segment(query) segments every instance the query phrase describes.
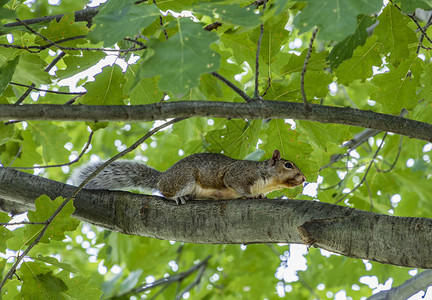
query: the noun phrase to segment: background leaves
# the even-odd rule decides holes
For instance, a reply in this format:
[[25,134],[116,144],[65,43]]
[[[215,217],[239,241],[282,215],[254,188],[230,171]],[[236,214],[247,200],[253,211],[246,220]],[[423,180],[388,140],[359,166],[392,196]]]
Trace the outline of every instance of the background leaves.
[[[22,20],[67,13],[63,18],[30,25],[32,29],[63,46],[76,48],[64,50],[52,45],[23,26],[0,27],[0,104],[14,104],[28,89],[9,83],[34,84],[42,91],[32,90],[22,102],[28,104],[51,103],[69,105],[135,105],[156,103],[161,110],[165,101],[193,100],[237,102],[245,101],[234,91],[211,74],[217,72],[250,96],[254,94],[257,42],[264,27],[259,58],[259,90],[265,100],[301,102],[300,80],[312,31],[318,25],[319,32],[311,53],[305,78],[305,91],[310,103],[332,106],[345,106],[389,114],[399,114],[403,107],[409,111],[408,118],[429,123],[432,119],[431,42],[421,34],[413,20],[391,3],[383,7],[382,1],[269,1],[264,10],[249,1],[156,1],[108,0],[92,20],[75,21],[73,12],[82,9],[89,1],[63,0],[60,5],[49,5],[46,0],[26,3],[0,0],[0,24],[11,23],[16,15]],[[284,296],[295,299],[335,298],[338,292],[353,298],[369,297],[375,287],[365,283],[365,278],[374,278],[382,285],[391,278],[394,286],[409,278],[408,269],[363,261],[331,254],[312,248],[306,254],[289,245],[198,245],[123,235],[76,221],[70,217],[74,207],[70,204],[49,228],[48,232],[17,271],[18,277],[10,280],[1,292],[4,299],[17,297],[94,299],[107,298],[187,270],[211,255],[199,284],[189,291],[191,299],[279,298]],[[401,216],[431,217],[431,145],[424,142],[388,134],[378,155],[374,156],[383,138],[383,132],[370,137],[358,147],[349,150],[343,145],[364,130],[353,126],[317,123],[295,120],[269,120],[190,118],[154,135],[126,158],[140,160],[162,171],[186,155],[207,151],[225,154],[238,159],[268,159],[276,148],[304,172],[309,186],[272,193],[268,197],[285,197],[333,203],[346,196],[339,204],[386,214]],[[79,155],[88,138],[87,124],[76,122],[29,122],[0,123],[0,162],[2,166],[27,167],[70,162]],[[78,164],[91,159],[107,159],[129,146],[146,133],[155,123],[110,122],[90,124],[95,131],[90,148]],[[29,243],[40,230],[40,225],[27,224],[16,227],[2,227],[0,231],[0,251],[7,257],[13,257]],[[45,222],[62,200],[42,196],[36,203],[36,211],[20,216],[26,220]],[[197,278],[195,273],[182,281],[147,290],[145,296],[172,299]],[[38,175],[69,183],[71,167],[65,165],[61,168],[26,170]],[[416,8],[431,9],[429,1],[394,1],[406,13],[412,13]],[[11,265],[11,260],[1,259],[0,267],[3,277]],[[372,161],[372,166],[363,185],[354,191]],[[203,28],[217,21],[223,24],[210,32]],[[49,73],[43,70],[58,57],[59,61]],[[0,214],[1,223],[11,221],[11,216]],[[139,51],[128,52],[129,47],[141,47]],[[420,26],[425,26],[427,20],[418,20]],[[430,27],[425,29],[428,36],[432,36]],[[77,90],[86,94],[77,98]]]

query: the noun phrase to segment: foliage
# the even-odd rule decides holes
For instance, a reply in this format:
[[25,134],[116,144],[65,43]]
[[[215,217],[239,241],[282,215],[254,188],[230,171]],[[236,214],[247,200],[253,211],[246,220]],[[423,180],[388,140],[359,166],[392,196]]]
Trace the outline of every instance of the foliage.
[[[432,114],[431,27],[424,27],[425,35],[408,15],[416,8],[431,9],[427,1],[392,1],[383,8],[382,1],[344,1],[340,7],[330,0],[287,1],[277,0],[257,7],[250,1],[159,1],[111,0],[102,5],[92,23],[74,21],[73,12],[83,8],[87,1],[64,0],[56,7],[41,1],[25,4],[21,1],[2,0],[0,4],[0,24],[64,13],[63,19],[37,23],[27,26],[1,27],[0,35],[0,104],[14,104],[32,84],[44,91],[33,91],[21,103],[65,104],[70,100],[76,104],[139,105],[166,101],[193,100],[238,102],[243,101],[240,94],[210,74],[217,72],[249,95],[254,95],[254,75],[258,74],[259,92],[265,100],[302,102],[301,75],[315,25],[320,28],[310,56],[304,81],[305,92],[310,103],[352,107],[387,114],[399,114],[403,108],[409,110],[409,118],[431,123]],[[392,278],[395,286],[409,278],[407,269],[333,255],[326,257],[318,250],[312,249],[305,255],[308,267],[293,278],[285,275],[296,267],[291,258],[294,254],[287,245],[193,245],[120,234],[85,224],[77,225],[75,220],[69,217],[73,210],[69,204],[50,226],[40,243],[33,248],[26,260],[2,289],[4,299],[23,297],[93,299],[119,296],[138,286],[185,271],[211,255],[201,278],[199,270],[182,280],[145,290],[145,297],[174,298],[190,284],[195,287],[187,291],[193,299],[277,298],[284,295],[297,299],[330,298],[342,290],[354,299],[371,295],[371,287],[359,281],[362,276],[376,276],[381,284]],[[329,202],[361,209],[400,216],[432,217],[430,198],[432,194],[431,144],[389,134],[375,161],[371,161],[384,137],[381,132],[350,152],[340,146],[364,129],[352,126],[288,120],[266,120],[191,118],[155,135],[126,158],[143,160],[159,170],[164,170],[184,156],[204,151],[219,152],[238,159],[265,159],[276,149],[302,169],[310,185],[318,181],[316,194],[304,195],[300,188],[268,195]],[[78,156],[88,138],[87,124],[96,131],[89,150],[78,164],[94,155],[106,160],[133,143],[154,125],[143,123],[107,123],[33,122],[0,123],[0,163],[4,166],[27,167],[66,163]],[[0,249],[3,259],[0,266],[4,276],[11,266],[13,251],[24,250],[39,231],[41,225],[27,225],[13,230],[1,227]],[[44,196],[36,202],[36,211],[26,215],[30,222],[44,222],[61,202]],[[36,169],[36,174],[67,182],[71,168]],[[50,71],[45,69],[62,52],[66,53]],[[259,69],[255,70],[258,39],[260,40]],[[203,29],[218,21],[223,25],[213,30]],[[193,18],[177,15],[183,11],[192,12]],[[0,213],[1,222],[9,222],[10,216]],[[343,158],[328,166],[331,159],[344,154]],[[366,175],[366,169],[370,163],[375,164]],[[94,72],[94,65],[99,62],[99,71]],[[65,92],[54,95],[46,90]],[[365,183],[356,188],[365,175]]]

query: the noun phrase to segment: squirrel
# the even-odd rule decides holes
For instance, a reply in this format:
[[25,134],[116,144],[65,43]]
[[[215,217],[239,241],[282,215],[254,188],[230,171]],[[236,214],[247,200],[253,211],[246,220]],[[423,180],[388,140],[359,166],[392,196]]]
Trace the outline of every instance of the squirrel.
[[[187,200],[198,199],[212,199],[265,198],[266,193],[285,188],[293,188],[305,182],[306,178],[298,167],[288,160],[282,159],[279,151],[275,149],[271,159],[260,161],[237,160],[221,154],[207,153],[193,154],[182,159],[163,172],[158,171],[140,162],[129,160],[122,160],[116,161],[109,165],[86,185],[86,189],[124,189],[157,190],[161,192],[164,197],[174,200],[177,204],[185,204]],[[79,185],[83,180],[100,166],[104,162],[88,162],[75,170],[72,175],[74,184]]]

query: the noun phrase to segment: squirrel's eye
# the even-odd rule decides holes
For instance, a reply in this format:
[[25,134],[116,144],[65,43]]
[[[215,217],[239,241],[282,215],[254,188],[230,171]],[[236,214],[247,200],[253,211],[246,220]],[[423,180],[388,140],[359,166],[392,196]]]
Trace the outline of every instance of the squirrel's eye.
[[285,162],[285,167],[289,169],[293,168],[293,165],[291,163],[287,162],[286,164]]

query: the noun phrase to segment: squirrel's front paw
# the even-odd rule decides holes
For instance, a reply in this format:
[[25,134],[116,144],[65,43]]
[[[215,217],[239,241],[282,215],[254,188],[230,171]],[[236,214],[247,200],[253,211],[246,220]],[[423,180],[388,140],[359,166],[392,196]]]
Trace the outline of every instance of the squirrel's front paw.
[[254,198],[257,199],[267,199],[267,198],[264,194],[260,193],[262,194],[255,195]]
[[192,195],[183,195],[185,196],[174,197],[173,199],[176,203],[178,205],[182,205],[186,204],[186,202],[194,198]]

